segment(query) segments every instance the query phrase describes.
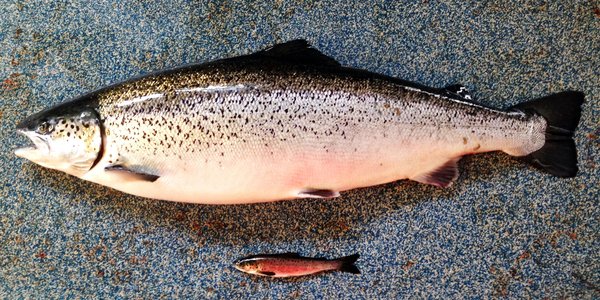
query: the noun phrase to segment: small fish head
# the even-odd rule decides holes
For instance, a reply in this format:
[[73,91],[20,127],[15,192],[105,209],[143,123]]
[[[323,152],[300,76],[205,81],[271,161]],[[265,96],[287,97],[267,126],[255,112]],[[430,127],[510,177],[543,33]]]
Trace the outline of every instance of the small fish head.
[[15,151],[16,155],[48,168],[56,169],[72,175],[79,176],[90,170],[100,153],[102,145],[102,132],[99,117],[93,109],[84,108],[79,110],[52,109],[35,114],[25,119],[17,125],[17,132],[29,138],[34,146],[21,148]]
[[261,266],[259,261],[255,259],[239,259],[241,260],[236,260],[233,265],[237,269],[243,272],[251,274],[260,275],[259,273],[261,270]]

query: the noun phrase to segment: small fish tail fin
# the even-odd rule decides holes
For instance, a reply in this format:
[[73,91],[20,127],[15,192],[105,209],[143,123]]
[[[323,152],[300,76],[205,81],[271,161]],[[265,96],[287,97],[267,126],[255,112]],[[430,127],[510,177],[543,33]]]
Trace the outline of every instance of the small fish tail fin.
[[337,259],[340,263],[339,271],[346,272],[354,274],[360,274],[360,271],[354,263],[357,261],[360,256],[359,254],[353,254],[353,255],[342,257]]
[[546,120],[547,124],[545,136],[545,143],[540,149],[529,154],[522,158],[534,166],[546,172],[559,177],[574,177],[578,172],[576,147],[573,138],[574,131],[578,125],[581,115],[581,107],[584,101],[584,93],[576,91],[565,91],[518,104],[511,109],[521,111],[527,114],[535,114],[540,115]]

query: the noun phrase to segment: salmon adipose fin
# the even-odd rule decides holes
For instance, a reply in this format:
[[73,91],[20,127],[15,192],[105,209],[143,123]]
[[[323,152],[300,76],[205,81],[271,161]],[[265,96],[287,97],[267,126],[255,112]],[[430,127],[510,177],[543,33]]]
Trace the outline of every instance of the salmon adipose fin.
[[338,259],[341,263],[340,268],[339,266],[339,271],[346,272],[354,274],[360,274],[360,271],[354,264],[358,259],[361,256],[358,254],[353,254],[355,255],[346,256]]
[[524,159],[534,166],[558,177],[574,177],[578,172],[576,147],[573,138],[574,131],[578,125],[581,114],[581,106],[584,101],[584,93],[576,91],[565,91],[515,105],[512,109],[528,114],[536,114],[540,115],[545,119],[547,123],[545,144],[540,149],[525,156]]

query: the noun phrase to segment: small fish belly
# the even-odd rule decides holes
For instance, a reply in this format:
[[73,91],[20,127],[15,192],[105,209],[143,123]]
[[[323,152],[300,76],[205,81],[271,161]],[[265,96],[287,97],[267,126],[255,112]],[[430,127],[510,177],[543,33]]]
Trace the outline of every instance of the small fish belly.
[[271,277],[277,277],[281,278],[302,276],[339,269],[340,263],[336,261],[320,260],[287,260],[283,259],[281,260],[277,260],[265,261],[261,263],[261,267],[266,271],[269,271],[275,274]]

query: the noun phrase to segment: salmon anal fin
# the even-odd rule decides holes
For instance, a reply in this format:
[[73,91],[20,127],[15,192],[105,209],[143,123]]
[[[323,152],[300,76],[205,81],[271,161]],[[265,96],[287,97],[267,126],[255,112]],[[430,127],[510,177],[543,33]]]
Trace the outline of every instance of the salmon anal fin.
[[127,174],[137,180],[147,181],[152,182],[156,181],[160,176],[145,173],[136,171],[130,168],[126,167],[122,165],[113,165],[105,167],[105,171],[116,172],[122,172]]
[[305,189],[299,192],[298,195],[299,198],[332,198],[339,197],[340,193],[337,191],[330,190],[326,189],[314,189],[308,188],[310,189]]
[[440,187],[447,187],[451,185],[458,177],[459,173],[457,163],[460,159],[460,157],[448,161],[439,167],[430,172],[418,175],[417,177],[411,179],[415,181]]

